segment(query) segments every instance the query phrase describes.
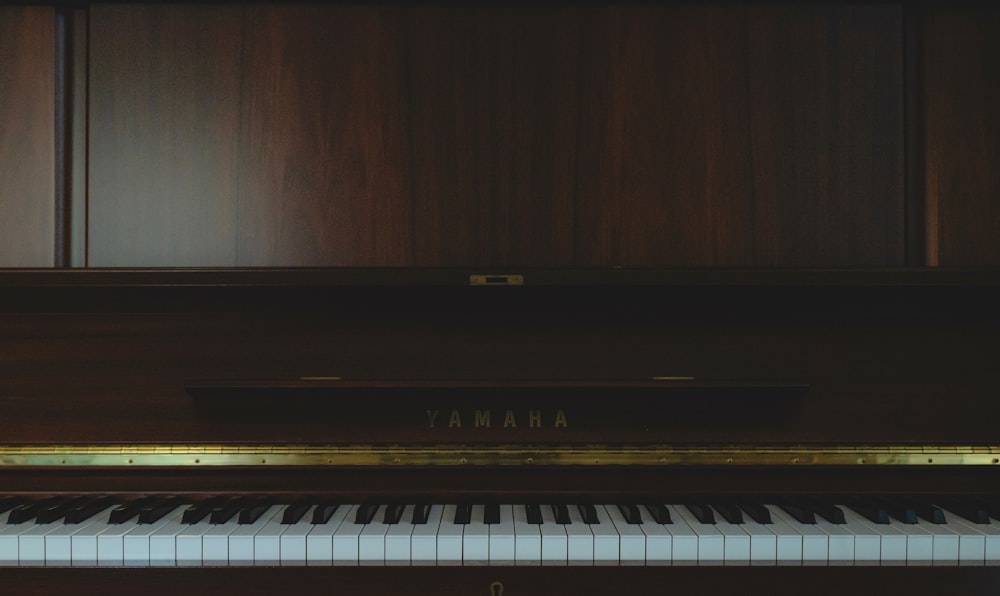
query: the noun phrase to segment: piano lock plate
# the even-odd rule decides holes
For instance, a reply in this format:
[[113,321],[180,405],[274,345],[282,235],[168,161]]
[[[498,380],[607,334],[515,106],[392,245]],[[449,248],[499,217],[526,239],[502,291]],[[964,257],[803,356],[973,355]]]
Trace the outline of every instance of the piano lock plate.
[[649,445],[627,446],[589,445],[555,446],[497,445],[235,445],[181,444],[133,445],[30,445],[0,446],[0,467],[182,467],[187,466],[368,467],[557,466],[589,467],[618,466],[674,467],[681,466],[980,466],[1000,464],[1000,446],[921,446],[911,445],[889,446],[691,446]]

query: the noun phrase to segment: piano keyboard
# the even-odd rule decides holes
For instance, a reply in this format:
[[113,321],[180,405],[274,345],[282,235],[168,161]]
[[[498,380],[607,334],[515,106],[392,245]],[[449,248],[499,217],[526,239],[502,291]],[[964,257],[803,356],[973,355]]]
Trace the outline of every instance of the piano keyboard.
[[217,498],[184,504],[178,497],[150,497],[118,504],[108,497],[61,497],[33,501],[11,496],[0,501],[0,566],[139,566],[508,565],[984,565],[1000,562],[1000,503],[987,499],[944,498],[932,503],[867,497],[826,502],[809,498],[770,503],[732,503],[539,505],[527,504],[390,504],[315,502],[276,503],[258,497]]

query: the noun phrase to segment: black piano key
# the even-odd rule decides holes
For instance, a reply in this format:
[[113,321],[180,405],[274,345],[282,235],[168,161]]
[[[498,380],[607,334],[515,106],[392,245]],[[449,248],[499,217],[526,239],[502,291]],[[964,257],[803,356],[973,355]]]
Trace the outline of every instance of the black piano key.
[[362,504],[358,507],[355,518],[355,524],[367,524],[371,523],[375,516],[380,505],[376,503],[368,503],[366,504]]
[[209,523],[217,525],[226,523],[236,515],[247,504],[247,499],[243,498],[231,498],[217,505],[211,512],[209,519]]
[[328,523],[332,516],[337,510],[339,507],[339,503],[325,502],[316,505],[311,518],[310,523],[316,525],[320,525]]
[[556,524],[564,525],[572,523],[571,522],[568,506],[564,504],[553,504],[552,509]]
[[156,522],[182,505],[183,501],[179,497],[173,496],[156,499],[148,505],[143,507],[139,513],[138,520],[138,524],[151,524]]
[[634,504],[618,504],[617,507],[625,519],[628,524],[641,524],[642,522],[641,515],[638,506]]
[[700,523],[707,524],[716,524],[715,519],[711,508],[707,505],[703,504],[688,503],[683,505]]
[[113,509],[109,515],[108,523],[113,524],[119,524],[127,522],[139,514],[142,509],[148,505],[152,504],[156,498],[155,497],[147,496],[120,504]]
[[112,506],[117,501],[113,498],[108,496],[103,496],[89,501],[67,511],[65,517],[65,524],[78,524],[92,517],[98,513]]
[[596,507],[592,504],[579,504],[578,508],[584,523],[591,525],[601,524],[596,512]]
[[884,525],[889,524],[889,514],[887,510],[878,503],[875,499],[863,497],[845,497],[840,500],[843,504],[867,519],[877,524]]
[[60,497],[51,497],[43,500],[25,502],[11,510],[8,516],[8,524],[21,524],[35,518],[39,512],[65,500]]
[[456,508],[456,512],[454,520],[454,524],[465,525],[471,523],[472,513],[472,504],[458,504]]
[[412,524],[427,524],[431,505],[424,503],[419,503],[414,505],[413,514],[411,521]]
[[976,504],[966,499],[951,497],[938,497],[931,500],[934,504],[957,515],[962,518],[977,524],[989,524],[990,520],[987,511]]
[[274,503],[268,499],[256,499],[249,502],[244,505],[239,512],[238,524],[252,524],[258,520]]
[[82,505],[90,500],[88,497],[79,496],[61,499],[39,510],[36,516],[36,523],[43,524],[52,523],[64,517],[68,511]]
[[400,521],[406,504],[397,504],[387,504],[383,518],[383,524],[398,524]]
[[282,517],[281,524],[286,525],[291,525],[299,522],[313,505],[310,503],[304,502],[290,503],[282,513]]
[[801,501],[812,512],[830,523],[839,525],[847,523],[843,511],[837,506],[822,500],[815,498],[806,498]]
[[712,503],[711,506],[724,520],[732,524],[743,524],[743,516],[741,511],[738,506],[730,503]]
[[746,502],[741,501],[739,504],[740,509],[755,522],[764,525],[773,523],[771,517],[769,510],[760,503]]
[[671,524],[672,520],[669,511],[665,505],[658,503],[647,503],[645,507],[655,522],[661,524]]
[[926,501],[914,498],[905,497],[901,499],[902,503],[914,511],[920,519],[936,524],[942,524],[946,523],[946,518],[942,509]]
[[499,504],[493,503],[484,505],[484,523],[490,525],[495,525],[500,523],[500,509]]
[[886,511],[891,519],[901,523],[906,524],[916,524],[918,521],[918,516],[916,510],[911,507],[900,498],[895,498],[875,497],[873,500]]
[[1000,521],[1000,502],[996,498],[980,496],[972,496],[968,497],[975,505],[983,509],[987,513],[989,517]]
[[809,525],[816,524],[815,512],[807,507],[790,501],[779,501],[777,506],[800,523]]
[[536,504],[526,504],[524,506],[526,511],[527,523],[537,525],[543,524],[543,520],[540,505]]
[[182,516],[182,523],[187,524],[194,524],[199,522],[209,515],[215,508],[225,501],[222,497],[213,497],[203,501],[191,504],[184,512]]
[[0,514],[4,513],[21,505],[25,503],[25,498],[18,496],[11,496],[0,499]]

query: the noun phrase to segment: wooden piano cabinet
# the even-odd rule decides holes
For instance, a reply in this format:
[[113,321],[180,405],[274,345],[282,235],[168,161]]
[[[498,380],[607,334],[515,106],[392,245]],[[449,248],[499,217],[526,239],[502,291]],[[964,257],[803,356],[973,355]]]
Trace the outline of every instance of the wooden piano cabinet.
[[884,594],[887,589],[920,595],[953,594],[971,595],[994,595],[1000,583],[1000,568],[980,567],[950,568],[906,567],[779,567],[539,567],[475,568],[471,567],[387,568],[248,568],[98,569],[34,568],[0,569],[0,580],[10,592],[62,596],[70,585],[73,594],[101,595],[110,594],[130,595],[139,592],[153,596],[183,593],[222,595],[309,594],[487,596],[644,594],[722,594],[803,595]]
[[0,9],[0,267],[50,267],[54,265],[55,237],[55,151],[54,142],[55,20],[53,7],[40,6],[10,6],[5,3]]
[[463,3],[349,6],[344,4],[94,4],[90,5],[89,252],[91,266],[498,266],[599,267],[749,266],[890,267],[904,265],[902,129],[901,10],[893,5],[756,5]]
[[1000,95],[1000,7],[982,5],[934,5],[926,7],[923,82],[925,92],[928,264],[944,266],[1000,266],[1000,171],[994,166],[1000,159]]

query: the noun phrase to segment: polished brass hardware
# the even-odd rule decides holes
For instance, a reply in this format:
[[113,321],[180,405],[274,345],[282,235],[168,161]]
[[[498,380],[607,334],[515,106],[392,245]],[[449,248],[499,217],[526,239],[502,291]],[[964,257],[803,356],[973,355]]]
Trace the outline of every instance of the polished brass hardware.
[[161,445],[76,445],[0,446],[0,467],[103,467],[266,466],[270,467],[329,466],[360,467],[553,466],[593,467],[632,466],[657,467],[707,466],[939,466],[998,465],[999,446],[848,446],[844,445],[816,446],[789,445],[716,447],[665,445],[552,445],[407,445],[403,446],[331,445],[165,444]]

